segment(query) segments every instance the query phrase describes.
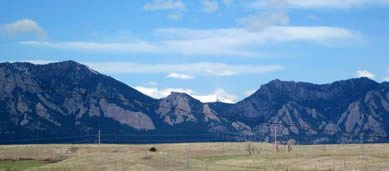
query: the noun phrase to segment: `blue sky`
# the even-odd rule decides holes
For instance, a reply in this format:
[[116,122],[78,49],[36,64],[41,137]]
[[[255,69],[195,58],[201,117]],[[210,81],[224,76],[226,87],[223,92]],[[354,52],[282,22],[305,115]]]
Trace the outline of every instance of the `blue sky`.
[[364,76],[380,82],[389,81],[389,50],[388,46],[389,34],[389,0],[202,0],[158,0],[108,1],[37,1],[1,1],[0,12],[0,61],[29,61],[35,63],[44,63],[68,60],[73,60],[87,65],[95,70],[113,77],[155,98],[167,96],[171,91],[185,92],[205,102],[218,100],[226,102],[235,102],[242,99],[272,79],[291,80],[318,83],[329,83],[334,81]]

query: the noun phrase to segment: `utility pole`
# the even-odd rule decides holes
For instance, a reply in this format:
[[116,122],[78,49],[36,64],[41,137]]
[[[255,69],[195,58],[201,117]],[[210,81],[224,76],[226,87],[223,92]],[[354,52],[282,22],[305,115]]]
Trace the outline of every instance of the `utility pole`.
[[363,159],[364,157],[364,143],[363,145],[364,142],[363,137],[363,133],[361,133],[360,136],[360,159]]
[[277,126],[279,125],[275,125],[274,138],[274,147],[276,152],[278,152],[277,136]]
[[100,129],[98,131],[98,144],[100,145],[101,144],[101,140]]
[[276,124],[275,129],[274,135],[275,139],[275,145],[277,142],[277,126]]

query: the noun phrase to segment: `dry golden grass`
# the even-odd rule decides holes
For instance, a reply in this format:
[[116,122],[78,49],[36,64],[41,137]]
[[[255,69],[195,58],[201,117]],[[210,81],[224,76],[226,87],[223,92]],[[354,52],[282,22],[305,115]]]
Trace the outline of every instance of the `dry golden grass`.
[[[166,144],[144,145],[116,145],[110,144],[94,145],[6,145],[0,146],[0,159],[21,159],[26,158],[40,160],[61,160],[63,161],[29,169],[32,170],[45,170],[56,169],[73,170],[71,169],[84,170],[184,170],[186,166],[192,170],[287,170],[326,170],[382,170],[389,169],[389,144],[365,144],[362,159],[361,154],[360,145],[313,145],[295,146],[291,152],[274,152],[272,144],[260,143],[251,143],[257,147],[262,147],[262,152],[251,155],[246,151],[247,143],[188,143],[184,144]],[[149,152],[149,147],[156,147],[158,152]]]

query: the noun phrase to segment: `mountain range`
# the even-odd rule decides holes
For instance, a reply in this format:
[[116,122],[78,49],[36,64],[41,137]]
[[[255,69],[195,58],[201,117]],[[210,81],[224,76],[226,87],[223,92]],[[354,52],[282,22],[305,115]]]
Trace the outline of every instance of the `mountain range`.
[[154,99],[119,81],[95,71],[88,67],[73,61],[66,61],[41,65],[20,62],[10,63],[0,63],[0,144],[59,143],[96,143],[100,137],[102,143],[163,143],[186,142],[241,141],[258,141],[273,142],[275,133],[281,143],[286,143],[290,139],[294,139],[300,144],[341,143],[359,143],[361,140],[368,143],[389,142],[389,82],[378,83],[367,78],[360,78],[338,81],[328,84],[316,84],[300,82],[275,80],[263,85],[254,93],[248,97],[234,104],[230,104],[218,102],[212,103],[203,103],[184,93],[171,93],[168,97],[160,99]]

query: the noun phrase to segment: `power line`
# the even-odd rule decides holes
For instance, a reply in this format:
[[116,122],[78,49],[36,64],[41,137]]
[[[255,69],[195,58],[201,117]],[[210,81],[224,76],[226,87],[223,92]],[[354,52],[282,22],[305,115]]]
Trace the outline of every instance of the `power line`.
[[[215,134],[209,133],[207,134],[170,134],[152,135],[145,135],[127,134],[122,135],[124,134],[119,135],[115,134],[101,134],[101,136],[107,137],[105,136],[120,137],[181,137],[198,136],[215,136]],[[223,135],[240,135],[242,134],[236,133],[223,133]]]
[[0,144],[2,142],[9,142],[20,141],[25,142],[32,141],[36,141],[53,140],[72,139],[81,138],[96,137],[96,135],[85,135],[81,136],[69,136],[59,137],[43,138],[38,138],[22,139],[4,140],[0,140]]
[[[336,130],[325,129],[313,128],[309,127],[295,124],[290,124],[279,121],[280,122],[274,122],[256,119],[245,117],[237,116],[221,115],[217,113],[214,113],[210,112],[210,113],[203,111],[204,112],[191,111],[181,108],[177,108],[176,106],[173,110],[171,106],[167,106],[159,105],[158,107],[162,108],[166,108],[171,110],[180,111],[188,113],[197,114],[214,115],[219,117],[222,118],[231,119],[241,121],[248,121],[265,124],[274,125],[278,125],[286,127],[294,127],[299,128],[306,129],[319,132],[338,133],[340,133]],[[76,95],[92,98],[97,99],[106,99],[112,101],[122,102],[127,103],[132,102],[126,99],[122,99],[104,96],[102,95],[91,94],[86,92],[80,92],[72,90],[67,90],[59,88],[54,88],[46,86],[42,86],[37,84],[32,84],[18,81],[14,80],[15,83],[38,88],[48,91],[49,90],[57,92],[61,92]],[[389,136],[380,135],[364,134],[363,135],[364,137],[379,138],[384,138],[389,139]],[[143,103],[144,102],[138,102],[145,106],[156,107],[155,105]],[[357,135],[345,132],[341,133],[344,134],[355,137],[360,136],[358,135]],[[0,79],[0,81],[7,82],[11,82],[11,80]]]
[[[224,137],[220,137],[209,134],[209,136],[199,136],[200,134],[189,135],[185,136],[184,135],[180,136],[164,136],[156,135],[144,136],[140,135],[136,136],[136,135],[127,136],[125,135],[121,136],[106,134],[106,135],[102,134],[104,138],[101,139],[101,142],[108,143],[112,142],[125,143],[140,143],[142,142],[147,143],[151,143],[176,142],[174,143],[183,142],[220,142],[233,139],[238,142],[242,142],[251,141],[244,135],[232,136],[228,138]],[[58,143],[81,143],[86,142],[91,143],[96,143],[99,141],[95,139],[99,136],[95,135],[88,135],[84,136],[71,136],[63,137],[43,138],[25,139],[5,140],[1,140],[0,143],[10,143],[8,144],[23,142],[27,143],[32,142],[55,140],[57,144]],[[291,138],[295,139],[300,144],[313,144],[315,140],[305,139],[310,136],[304,136],[278,135],[277,141],[286,143]],[[143,139],[122,139],[125,138],[138,138],[143,136]],[[144,139],[145,136],[151,139]],[[262,135],[262,137],[266,137],[266,135]],[[212,138],[208,137],[212,135]],[[80,138],[82,140],[76,140]],[[313,143],[307,143],[311,141]],[[258,138],[258,134],[256,137]]]

